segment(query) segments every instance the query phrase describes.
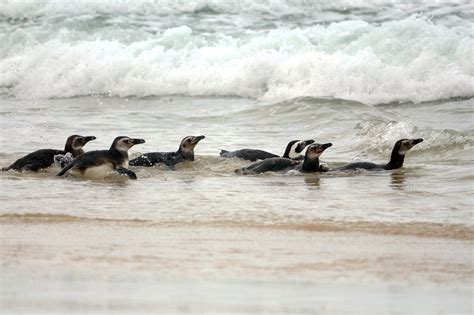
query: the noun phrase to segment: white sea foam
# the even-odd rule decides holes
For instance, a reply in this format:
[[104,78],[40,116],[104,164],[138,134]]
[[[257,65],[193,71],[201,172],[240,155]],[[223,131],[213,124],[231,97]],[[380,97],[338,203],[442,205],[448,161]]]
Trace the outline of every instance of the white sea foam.
[[205,34],[185,25],[166,29],[155,34],[132,33],[139,39],[129,40],[127,32],[104,30],[107,34],[96,33],[92,35],[85,31],[64,29],[48,32],[51,26],[13,30],[2,35],[1,41],[7,44],[0,51],[0,86],[4,92],[19,98],[50,98],[97,94],[144,97],[153,95],[236,96],[260,99],[266,101],[277,101],[301,96],[330,97],[355,100],[370,104],[397,102],[421,102],[458,97],[470,97],[474,96],[472,53],[472,30],[464,28],[451,28],[433,23],[421,17],[413,16],[404,20],[387,22],[380,25],[359,21],[348,21],[307,27],[281,28],[270,30],[249,30],[240,36],[216,34]]
[[472,132],[461,132],[453,130],[443,129],[423,129],[416,127],[413,121],[408,120],[396,121],[388,121],[382,120],[366,119],[358,124],[357,128],[359,131],[353,141],[355,147],[363,152],[367,152],[375,153],[381,156],[388,155],[391,151],[395,141],[405,138],[423,138],[424,142],[418,146],[416,151],[425,156],[429,150],[432,157],[444,156],[442,157],[450,156],[460,158],[459,152],[472,152],[473,136]]
[[360,15],[364,11],[378,11],[386,15],[388,9],[391,15],[408,14],[430,10],[446,11],[453,7],[464,10],[471,9],[470,0],[414,0],[410,1],[402,0],[349,0],[327,1],[283,0],[193,0],[180,1],[174,0],[105,0],[101,1],[79,0],[73,1],[51,0],[38,0],[34,1],[7,1],[2,3],[0,14],[12,18],[33,17],[41,15],[49,15],[92,14],[98,13],[107,14],[126,14],[130,13],[159,14],[164,15],[212,11],[212,12],[232,14],[249,13],[262,13],[277,16],[297,15],[306,16],[317,15],[323,12],[332,11],[333,17],[339,13],[347,15],[354,9],[358,10]]

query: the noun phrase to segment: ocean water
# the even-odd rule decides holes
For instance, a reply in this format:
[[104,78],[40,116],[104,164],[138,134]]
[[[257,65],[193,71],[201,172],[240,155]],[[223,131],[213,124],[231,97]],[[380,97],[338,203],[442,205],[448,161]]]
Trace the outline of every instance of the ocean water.
[[[46,1],[24,2],[3,1],[0,5],[0,104],[1,145],[0,166],[6,166],[27,153],[42,148],[61,148],[70,134],[93,135],[98,139],[86,145],[85,150],[107,149],[115,136],[122,135],[146,139],[146,143],[130,149],[131,158],[147,151],[175,151],[184,135],[206,135],[196,148],[196,161],[175,167],[132,168],[139,176],[136,182],[116,175],[98,181],[55,177],[59,169],[54,167],[37,173],[0,172],[0,295],[0,310],[7,312],[123,312],[222,313],[421,314],[472,314],[474,141],[473,28],[474,7],[470,1],[326,1]],[[407,153],[403,169],[371,173],[362,171],[350,174],[304,174],[294,173],[239,176],[233,170],[250,164],[244,160],[219,158],[220,149],[260,148],[281,155],[290,139],[306,139],[334,143],[321,157],[331,167],[354,161],[387,162],[395,140],[420,137],[425,140]]]

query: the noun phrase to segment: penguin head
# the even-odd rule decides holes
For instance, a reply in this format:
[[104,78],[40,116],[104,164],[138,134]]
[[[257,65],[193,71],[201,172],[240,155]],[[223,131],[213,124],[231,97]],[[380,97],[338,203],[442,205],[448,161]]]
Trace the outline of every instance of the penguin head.
[[414,139],[402,139],[397,141],[394,146],[394,151],[398,153],[400,155],[405,155],[408,150],[409,150],[417,144],[423,141],[423,139],[421,138],[418,138]]
[[120,136],[115,138],[111,148],[113,148],[121,152],[126,152],[132,147],[137,144],[145,143],[145,140],[141,139],[136,139],[124,136]]
[[328,143],[322,144],[315,143],[313,144],[312,144],[307,148],[305,157],[310,160],[314,160],[319,158],[322,153],[328,148],[332,146],[332,143]]
[[309,145],[315,142],[314,141],[314,140],[309,139],[311,140],[294,140],[289,142],[286,148],[285,152],[283,156],[284,157],[292,159],[295,159],[301,156],[301,152]]
[[186,137],[181,141],[179,150],[182,152],[186,153],[189,152],[193,152],[195,147],[199,142],[200,141],[206,137],[203,135],[199,135],[201,136],[188,136]]
[[68,137],[65,147],[65,151],[70,152],[81,151],[82,147],[84,147],[88,142],[96,139],[96,137],[92,136],[90,136],[72,135]]
[[83,136],[76,135],[69,137],[68,142],[70,138],[73,138],[72,141],[71,145],[73,149],[78,150],[85,146],[89,141],[92,141],[96,139],[96,137],[94,136]]

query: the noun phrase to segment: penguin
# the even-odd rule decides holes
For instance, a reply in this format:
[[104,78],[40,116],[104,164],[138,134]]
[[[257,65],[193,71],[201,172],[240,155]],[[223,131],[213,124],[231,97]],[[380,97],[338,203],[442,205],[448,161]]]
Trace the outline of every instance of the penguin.
[[320,164],[319,158],[324,151],[328,148],[332,146],[332,143],[327,143],[323,144],[312,144],[307,148],[303,163],[300,163],[295,169],[299,171],[304,173],[313,172],[325,172],[329,169],[325,166]]
[[396,142],[392,150],[390,161],[386,164],[377,164],[369,162],[360,162],[352,163],[336,168],[329,170],[332,171],[341,171],[345,172],[350,171],[354,171],[358,169],[363,169],[372,171],[381,170],[391,170],[401,168],[403,165],[406,152],[417,144],[423,142],[423,138],[418,138],[416,139],[401,139]]
[[83,154],[84,152],[82,148],[87,142],[97,139],[93,136],[86,137],[82,137],[77,135],[73,135],[68,138],[66,144],[64,152],[60,154],[56,154],[53,159],[54,163],[58,165],[62,168],[72,161],[76,157]]
[[244,175],[265,173],[270,171],[277,172],[286,172],[292,170],[303,172],[322,172],[327,171],[319,163],[319,156],[328,148],[333,145],[330,143],[320,144],[314,143],[307,147],[306,153],[303,162],[291,159],[278,157],[266,159],[255,163],[245,168],[235,170],[236,173]]
[[136,173],[128,169],[129,164],[128,151],[131,147],[137,144],[145,143],[145,140],[141,139],[134,139],[124,136],[120,136],[115,138],[109,150],[92,151],[84,153],[76,158],[59,172],[56,176],[62,176],[69,172],[73,175],[79,176],[99,178],[103,178],[110,172],[116,172],[120,174],[126,175],[131,179],[137,179]]
[[182,162],[189,161],[194,161],[194,147],[206,136],[203,135],[199,136],[188,136],[183,139],[182,140],[178,149],[176,152],[153,152],[144,154],[134,159],[130,160],[130,165],[135,166],[145,166],[150,167],[159,164],[164,164],[170,167]]
[[[236,157],[245,160],[253,161],[266,159],[271,158],[279,157],[278,155],[261,150],[255,149],[242,149],[240,150],[231,151],[221,150],[220,155],[221,157],[228,158]],[[302,159],[301,153],[307,145],[314,143],[314,140],[293,140],[288,143],[284,153],[282,157],[292,159]]]
[[30,171],[37,171],[40,169],[46,168],[52,165],[55,161],[55,156],[62,155],[71,154],[74,158],[84,153],[83,146],[89,142],[97,138],[93,136],[88,136],[72,135],[68,137],[64,150],[47,149],[43,149],[35,151],[17,160],[12,164],[6,168],[2,168],[2,171],[15,170],[20,172],[25,170]]

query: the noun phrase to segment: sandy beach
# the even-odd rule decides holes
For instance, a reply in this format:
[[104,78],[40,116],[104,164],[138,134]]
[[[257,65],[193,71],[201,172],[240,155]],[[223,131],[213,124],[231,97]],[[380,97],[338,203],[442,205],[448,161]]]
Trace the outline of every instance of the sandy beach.
[[238,228],[214,226],[192,226],[155,225],[144,222],[94,222],[64,218],[36,218],[33,223],[30,218],[19,217],[15,218],[0,218],[1,236],[1,305],[3,310],[24,313],[80,313],[84,311],[94,312],[145,313],[149,312],[172,313],[243,313],[247,314],[288,313],[310,314],[319,313],[344,314],[470,314],[472,309],[472,239],[424,237],[353,233],[259,228]]

